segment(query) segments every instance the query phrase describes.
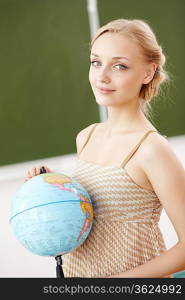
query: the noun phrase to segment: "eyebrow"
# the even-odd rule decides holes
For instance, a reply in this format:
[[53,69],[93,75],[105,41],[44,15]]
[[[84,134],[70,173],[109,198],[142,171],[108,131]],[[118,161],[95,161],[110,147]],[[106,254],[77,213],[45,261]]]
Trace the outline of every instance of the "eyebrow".
[[[126,57],[115,56],[117,57],[112,57],[113,60],[120,59],[125,59],[129,61],[130,60]],[[100,56],[94,53],[92,53],[90,54],[96,57],[98,57]]]

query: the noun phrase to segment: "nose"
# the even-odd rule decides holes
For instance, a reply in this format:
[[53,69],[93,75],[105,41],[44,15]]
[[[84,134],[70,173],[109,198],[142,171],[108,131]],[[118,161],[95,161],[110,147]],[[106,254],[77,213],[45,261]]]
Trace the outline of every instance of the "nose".
[[98,70],[97,79],[99,82],[103,82],[108,83],[110,82],[110,74],[109,76],[108,71],[107,69],[102,67],[103,68],[101,68]]

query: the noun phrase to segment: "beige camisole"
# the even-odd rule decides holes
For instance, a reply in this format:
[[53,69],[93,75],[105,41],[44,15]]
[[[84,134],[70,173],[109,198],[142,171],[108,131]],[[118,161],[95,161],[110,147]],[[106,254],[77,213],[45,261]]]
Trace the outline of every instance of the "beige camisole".
[[[141,187],[134,182],[125,169],[125,165],[136,151],[147,136],[156,130],[149,130],[140,140],[129,154],[123,161],[119,167],[113,166],[104,166],[83,160],[79,157],[72,177],[83,185],[91,197],[93,203],[94,217],[92,228],[89,235],[83,244],[72,252],[67,254],[63,255],[63,269],[65,277],[79,277],[88,278],[103,277],[118,274],[136,267],[148,261],[166,251],[164,240],[158,224],[160,217],[162,206],[155,192]],[[97,123],[90,133],[86,142],[81,151],[87,143]]]

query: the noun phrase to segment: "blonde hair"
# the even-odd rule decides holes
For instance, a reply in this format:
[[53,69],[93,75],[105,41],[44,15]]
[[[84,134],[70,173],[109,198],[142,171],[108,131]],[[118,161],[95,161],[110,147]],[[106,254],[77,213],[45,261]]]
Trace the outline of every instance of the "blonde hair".
[[119,33],[124,35],[132,39],[140,48],[145,59],[149,63],[156,63],[157,67],[152,80],[147,84],[143,84],[141,88],[139,96],[140,102],[140,106],[145,115],[148,116],[150,112],[151,108],[150,101],[153,97],[158,95],[159,89],[161,84],[170,80],[168,72],[164,68],[165,63],[166,59],[161,46],[158,43],[154,33],[150,27],[145,21],[136,19],[131,20],[125,19],[118,19],[110,22],[98,29],[90,44],[91,49],[96,39],[104,33],[108,32],[115,33]]

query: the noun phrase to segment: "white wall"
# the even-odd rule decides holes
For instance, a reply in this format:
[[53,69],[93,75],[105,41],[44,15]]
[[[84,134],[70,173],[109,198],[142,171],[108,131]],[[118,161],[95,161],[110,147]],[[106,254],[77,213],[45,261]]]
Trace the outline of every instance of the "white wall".
[[[34,161],[0,167],[0,277],[56,277],[55,268],[56,266],[55,257],[44,257],[36,255],[23,248],[15,238],[8,223],[10,203],[11,198],[24,181],[25,173],[30,167],[35,166],[46,165],[55,171],[62,172],[70,176],[75,166],[76,160],[76,154],[69,155]],[[171,223],[164,210],[163,210],[159,224],[166,243],[167,248],[171,248],[177,241],[177,235]],[[169,138],[169,141],[174,151],[185,167],[185,159],[184,155],[185,151],[185,136],[181,136],[177,137]]]

